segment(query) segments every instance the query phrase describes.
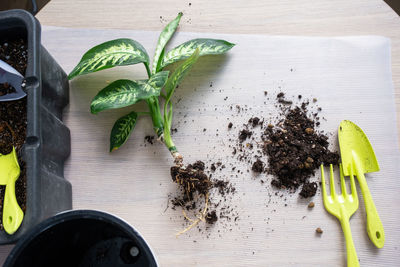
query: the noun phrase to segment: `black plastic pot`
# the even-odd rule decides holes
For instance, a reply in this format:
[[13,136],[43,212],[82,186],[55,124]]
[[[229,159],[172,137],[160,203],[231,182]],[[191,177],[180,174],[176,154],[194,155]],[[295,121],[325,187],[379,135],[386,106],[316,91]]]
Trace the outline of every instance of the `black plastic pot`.
[[76,210],[62,213],[48,219],[37,226],[20,240],[11,252],[6,261],[3,267],[24,267],[29,266],[52,267],[69,267],[73,266],[80,267],[84,267],[88,266],[95,267],[148,266],[157,266],[156,261],[150,249],[138,232],[122,220],[109,214],[97,211],[83,210]]
[[45,219],[61,211],[72,209],[72,193],[71,184],[64,177],[64,161],[70,156],[70,130],[62,123],[62,113],[64,108],[69,102],[69,84],[65,73],[41,44],[41,30],[39,22],[28,12],[21,10],[0,11],[0,38],[26,38],[28,46],[28,63],[25,75],[27,93],[27,134],[22,157],[26,163],[27,173],[27,197],[26,210],[23,221],[18,231],[14,235],[9,235],[0,230],[0,244],[13,243],[23,236],[31,228]]

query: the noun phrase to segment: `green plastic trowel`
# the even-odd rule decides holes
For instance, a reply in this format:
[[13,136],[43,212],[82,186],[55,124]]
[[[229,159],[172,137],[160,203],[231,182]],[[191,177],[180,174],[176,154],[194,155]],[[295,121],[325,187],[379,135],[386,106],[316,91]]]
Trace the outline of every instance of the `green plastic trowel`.
[[18,204],[15,193],[15,182],[18,178],[20,174],[20,168],[18,163],[16,151],[14,146],[12,152],[6,155],[0,154],[0,185],[6,185],[4,200],[3,205],[3,225],[6,232],[11,235],[15,233],[18,229],[22,222],[24,215],[22,210]]
[[367,173],[379,171],[379,165],[372,147],[367,137],[360,127],[348,120],[345,120],[340,123],[338,134],[341,158],[343,167],[344,175],[349,176],[351,172],[356,175],[364,198],[367,220],[367,231],[370,239],[376,247],[381,248],[384,246],[385,238],[384,229],[368,187],[364,174]]

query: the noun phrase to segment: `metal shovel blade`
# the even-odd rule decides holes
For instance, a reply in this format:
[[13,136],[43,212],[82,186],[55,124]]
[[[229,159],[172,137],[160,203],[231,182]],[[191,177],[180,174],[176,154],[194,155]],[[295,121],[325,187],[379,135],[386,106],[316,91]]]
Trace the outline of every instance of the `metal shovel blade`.
[[1,96],[0,97],[0,102],[7,101],[17,100],[22,98],[26,96],[26,94],[22,88],[22,85],[24,77],[16,70],[4,61],[0,60],[0,84],[5,83],[7,83],[11,85],[15,90],[15,92],[6,94]]
[[340,124],[338,133],[340,150],[342,163],[345,175],[348,176],[350,175],[350,167],[353,163],[354,155],[357,155],[359,164],[361,169],[362,169],[363,173],[367,173],[379,171],[379,165],[372,147],[367,137],[360,127],[348,120],[343,120]]

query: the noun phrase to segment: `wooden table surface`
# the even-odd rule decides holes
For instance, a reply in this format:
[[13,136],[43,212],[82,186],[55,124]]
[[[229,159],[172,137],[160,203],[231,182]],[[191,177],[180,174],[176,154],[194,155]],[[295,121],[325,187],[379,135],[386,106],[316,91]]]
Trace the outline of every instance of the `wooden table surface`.
[[[117,1],[105,0],[53,0],[36,15],[42,25],[53,26],[83,28],[147,30],[159,31],[170,20],[176,16],[177,12],[183,11],[184,15],[181,22],[180,31],[277,35],[328,36],[361,35],[381,35],[391,38],[392,44],[392,63],[393,79],[395,90],[395,100],[397,107],[397,128],[400,129],[400,17],[385,3],[381,0],[322,0],[318,1],[304,0],[295,1],[287,0],[274,1],[266,0],[229,1],[225,0],[215,1],[192,1],[162,0],[154,1],[140,0],[136,1],[124,0]],[[2,264],[11,246],[0,247],[0,264]]]

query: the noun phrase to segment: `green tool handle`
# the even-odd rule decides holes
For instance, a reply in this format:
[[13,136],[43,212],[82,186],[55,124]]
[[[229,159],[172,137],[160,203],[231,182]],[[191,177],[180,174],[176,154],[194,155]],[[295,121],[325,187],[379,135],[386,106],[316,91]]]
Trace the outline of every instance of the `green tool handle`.
[[8,184],[7,182],[4,199],[3,214],[3,225],[6,232],[11,235],[15,233],[19,227],[22,222],[24,216],[23,212],[19,206],[15,194],[15,180],[11,178]]
[[382,248],[385,242],[385,238],[384,229],[373,200],[370,192],[363,172],[358,168],[356,163],[356,173],[359,184],[363,195],[365,206],[367,218],[367,232],[370,239],[377,248]]
[[360,266],[352,237],[348,216],[344,216],[343,212],[340,220],[341,224],[344,234],[346,243],[347,257],[347,267],[358,267]]

